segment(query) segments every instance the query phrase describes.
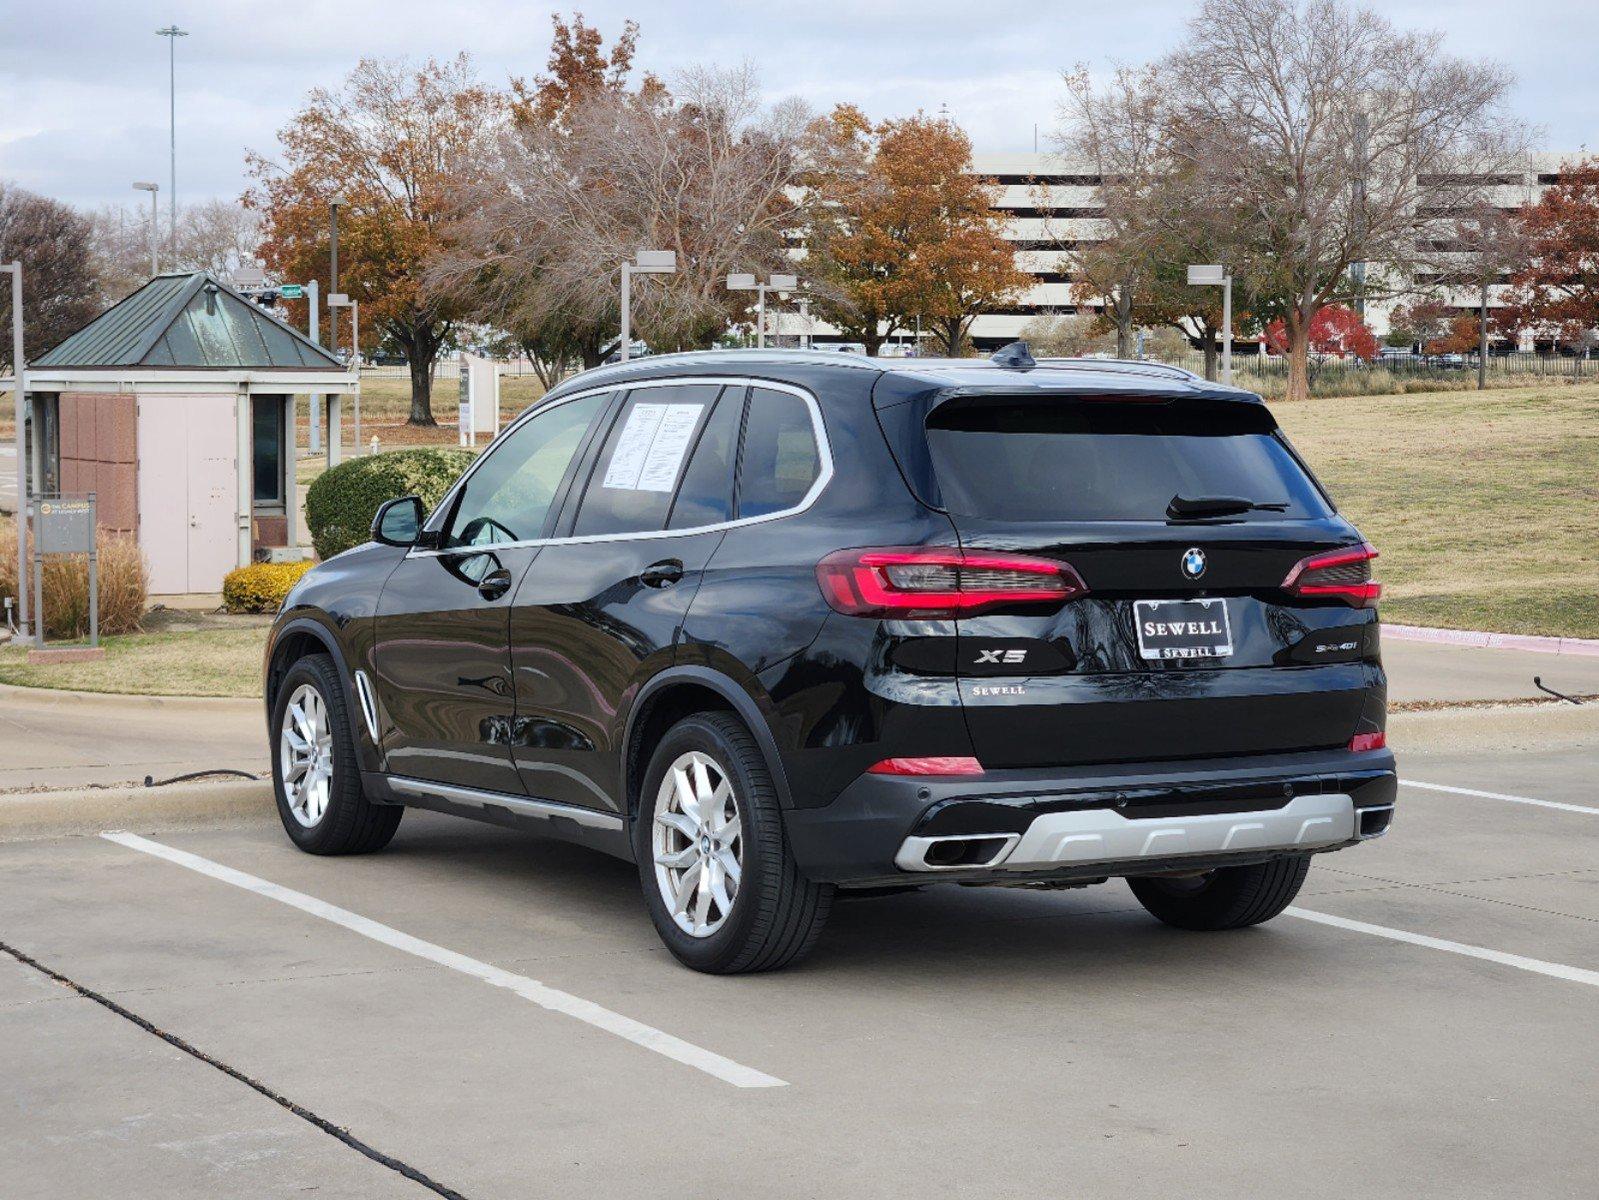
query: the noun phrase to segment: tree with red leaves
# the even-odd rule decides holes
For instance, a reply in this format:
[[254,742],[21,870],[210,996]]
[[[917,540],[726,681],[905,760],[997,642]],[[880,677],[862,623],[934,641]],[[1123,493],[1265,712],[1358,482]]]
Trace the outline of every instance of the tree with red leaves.
[[1538,201],[1524,210],[1522,219],[1527,245],[1528,264],[1514,274],[1506,305],[1497,316],[1501,328],[1526,328],[1569,345],[1586,345],[1599,324],[1599,157],[1562,165],[1558,182],[1546,189]]
[[[1369,361],[1377,356],[1378,342],[1372,331],[1352,309],[1342,305],[1327,305],[1318,310],[1308,326],[1309,349],[1316,355],[1342,358],[1353,357]],[[1285,354],[1289,348],[1289,339],[1284,320],[1279,318],[1269,324],[1265,332],[1267,349],[1276,354]]]

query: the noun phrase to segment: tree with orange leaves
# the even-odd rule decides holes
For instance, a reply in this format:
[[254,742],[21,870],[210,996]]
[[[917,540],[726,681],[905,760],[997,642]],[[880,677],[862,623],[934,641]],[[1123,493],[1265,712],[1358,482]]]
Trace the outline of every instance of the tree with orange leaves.
[[[537,76],[530,82],[520,76],[511,80],[511,113],[518,125],[558,126],[569,133],[572,114],[587,101],[606,92],[618,96],[628,91],[640,27],[629,19],[606,53],[601,32],[586,23],[581,13],[575,13],[569,23],[558,14],[552,14],[553,37],[545,75]],[[646,102],[663,98],[666,90],[660,80],[646,71],[639,80],[636,91]]]
[[494,130],[504,107],[503,98],[477,82],[466,55],[445,63],[363,59],[337,89],[314,88],[295,117],[279,133],[282,163],[251,151],[246,168],[255,181],[244,202],[263,214],[263,239],[259,252],[267,266],[286,280],[329,279],[329,201],[340,195],[340,289],[363,305],[363,340],[370,346],[386,340],[402,349],[408,358],[412,385],[411,425],[433,425],[431,390],[433,363],[451,343],[460,308],[450,292],[426,287],[424,269],[446,240],[453,173]]
[[920,316],[931,323],[936,341],[953,353],[958,352],[976,313],[1012,295],[1027,279],[1015,267],[1011,249],[1000,236],[992,185],[970,173],[971,149],[965,134],[950,121],[922,116],[873,124],[854,106],[842,105],[813,125],[812,167],[804,182],[815,200],[804,269],[815,285],[817,314],[876,356],[883,342]]

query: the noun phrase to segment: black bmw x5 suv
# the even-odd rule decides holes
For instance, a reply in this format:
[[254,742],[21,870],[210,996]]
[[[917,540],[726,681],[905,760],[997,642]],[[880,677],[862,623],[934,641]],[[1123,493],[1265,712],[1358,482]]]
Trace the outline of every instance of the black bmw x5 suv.
[[265,682],[279,808],[289,837],[312,854],[370,852],[389,842],[407,805],[538,830],[637,862],[645,903],[664,943],[688,966],[713,973],[772,969],[796,960],[817,940],[837,889],[882,890],[939,882],[1053,889],[1122,878],[1154,916],[1187,929],[1226,929],[1268,920],[1292,901],[1312,857],[1385,832],[1395,800],[1370,548],[1336,510],[1257,396],[1156,364],[1034,360],[1016,346],[990,360],[898,361],[795,351],[677,354],[591,371],[560,386],[507,427],[429,515],[409,496],[379,510],[370,542],[319,565],[287,598],[267,647]]

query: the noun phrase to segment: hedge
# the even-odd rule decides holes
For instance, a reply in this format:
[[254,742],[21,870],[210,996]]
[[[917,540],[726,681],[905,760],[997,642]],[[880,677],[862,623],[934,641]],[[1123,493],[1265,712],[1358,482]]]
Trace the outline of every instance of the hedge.
[[431,510],[474,458],[473,451],[451,447],[425,447],[398,450],[350,459],[321,474],[309,487],[306,499],[306,518],[318,556],[323,560],[369,540],[371,522],[378,508],[386,501],[414,493],[421,499],[425,510]]
[[275,613],[290,590],[313,565],[309,562],[281,563],[262,562],[233,570],[224,577],[222,592],[225,607],[229,613]]

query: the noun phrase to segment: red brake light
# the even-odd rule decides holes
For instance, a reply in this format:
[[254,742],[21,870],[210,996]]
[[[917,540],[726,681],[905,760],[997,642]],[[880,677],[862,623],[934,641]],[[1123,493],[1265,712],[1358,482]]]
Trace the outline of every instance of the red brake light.
[[1352,736],[1347,749],[1357,752],[1380,750],[1386,748],[1386,736],[1384,730],[1375,732],[1361,733]]
[[926,547],[892,547],[842,550],[824,557],[815,569],[821,590],[831,608],[848,615],[936,618],[968,615],[1001,606],[1040,603],[1059,603],[1087,593],[1088,589],[1072,566],[1054,560],[988,552]]
[[1297,597],[1338,599],[1357,607],[1373,607],[1381,595],[1382,585],[1371,578],[1371,562],[1378,557],[1378,552],[1367,542],[1357,547],[1316,554],[1301,560],[1289,572],[1282,585],[1284,590]]
[[985,772],[976,757],[923,757],[888,758],[880,761],[868,768],[867,773],[886,775],[915,776],[968,776],[981,775]]

